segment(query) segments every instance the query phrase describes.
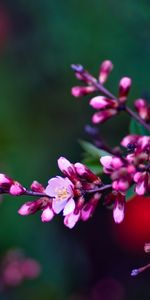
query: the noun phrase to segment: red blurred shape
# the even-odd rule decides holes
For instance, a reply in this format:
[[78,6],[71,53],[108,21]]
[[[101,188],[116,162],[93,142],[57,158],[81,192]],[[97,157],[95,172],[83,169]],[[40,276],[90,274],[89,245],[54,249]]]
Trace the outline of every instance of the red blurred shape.
[[133,252],[143,252],[145,242],[150,242],[150,197],[138,196],[134,196],[126,205],[125,216],[124,221],[120,224],[119,225],[113,224],[112,229],[113,229],[113,233],[117,241],[123,248]]

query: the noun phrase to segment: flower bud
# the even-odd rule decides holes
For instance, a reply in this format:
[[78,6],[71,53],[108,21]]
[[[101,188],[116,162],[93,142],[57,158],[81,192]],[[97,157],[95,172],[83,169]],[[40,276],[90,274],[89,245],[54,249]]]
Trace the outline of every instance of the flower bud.
[[18,196],[22,194],[24,194],[25,190],[26,190],[19,182],[15,181],[14,182],[11,186],[9,190],[9,193],[14,196]]
[[52,220],[54,216],[54,212],[53,211],[50,207],[51,206],[47,206],[43,211],[41,215],[41,218],[42,222],[48,222]]
[[120,80],[119,85],[119,99],[120,101],[118,102],[124,103],[126,101],[130,88],[132,83],[131,79],[127,77],[124,77]]
[[5,175],[6,174],[0,173],[0,188],[9,188],[10,186],[13,182],[13,180]]
[[103,96],[97,96],[91,99],[89,104],[94,108],[96,109],[100,109],[113,108],[117,107],[118,105],[117,101],[112,99],[109,99]]
[[35,201],[30,201],[23,204],[18,211],[19,214],[23,216],[25,216],[36,213],[36,212],[42,208],[42,199],[42,198]]
[[75,163],[75,166],[74,164],[77,174],[81,177],[82,177],[90,182],[97,184],[101,183],[101,181],[99,177],[97,176],[89,169],[84,165],[81,163]]
[[113,216],[115,223],[119,223],[118,224],[122,222],[124,218],[124,196],[122,196],[122,200],[121,201],[118,199],[117,198],[113,209]]
[[109,75],[113,68],[113,65],[111,61],[110,60],[107,60],[103,61],[103,62],[100,67],[99,76],[99,81],[101,84],[105,83],[105,82],[107,79]]
[[93,123],[96,124],[105,122],[107,120],[118,113],[119,112],[115,109],[105,109],[107,110],[97,112],[93,115],[92,120]]
[[75,97],[77,98],[80,97],[87,95],[95,91],[95,87],[91,86],[76,86],[71,89],[71,94]]
[[31,189],[32,191],[41,193],[44,192],[44,187],[37,181],[33,181],[31,185]]

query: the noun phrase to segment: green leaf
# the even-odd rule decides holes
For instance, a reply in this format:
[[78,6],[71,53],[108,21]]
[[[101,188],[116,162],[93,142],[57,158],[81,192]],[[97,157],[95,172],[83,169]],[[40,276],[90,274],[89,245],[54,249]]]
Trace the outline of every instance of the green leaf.
[[102,174],[103,170],[102,166],[100,164],[100,157],[107,155],[109,155],[109,153],[105,151],[98,148],[92,144],[88,142],[81,140],[80,142],[79,140],[81,147],[82,147],[84,151],[83,155],[83,159],[82,161],[91,171],[97,175],[98,175]]
[[103,170],[102,166],[100,164],[99,159],[95,158],[89,157],[85,155],[84,159],[82,161],[91,171],[97,175],[98,175],[102,174]]
[[109,155],[109,153],[105,151],[98,148],[92,144],[88,142],[81,140],[79,142],[83,149],[87,153],[93,157],[97,157],[99,158],[106,155]]
[[135,194],[134,190],[135,186],[136,185],[132,185],[128,190],[126,196],[126,202],[130,201],[131,199],[132,201],[132,198]]
[[143,125],[137,122],[136,120],[132,119],[130,123],[130,133],[132,134],[141,135],[145,135],[149,136],[150,135],[150,131],[146,129]]

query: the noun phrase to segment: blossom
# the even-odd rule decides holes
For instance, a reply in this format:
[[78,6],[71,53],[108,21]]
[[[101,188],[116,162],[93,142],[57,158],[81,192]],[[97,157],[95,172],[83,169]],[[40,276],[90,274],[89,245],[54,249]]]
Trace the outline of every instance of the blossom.
[[113,182],[112,185],[113,189],[119,192],[125,193],[131,185],[132,183],[133,177],[135,173],[135,167],[131,164],[128,163],[128,161],[120,157],[112,156],[105,156],[101,158],[100,157],[100,161],[103,166],[104,173],[109,174]]
[[69,213],[73,211],[75,207],[75,203],[73,199],[73,185],[71,181],[66,177],[67,178],[58,177],[54,177],[56,178],[52,178],[48,181],[48,185],[45,190],[45,193],[49,196],[53,198],[52,203],[52,207],[53,211],[57,214],[64,210],[64,214],[67,214],[68,211]]
[[150,191],[150,138],[149,136],[129,135],[128,135],[121,141],[121,145],[127,148],[128,149],[130,149],[131,153],[126,156],[127,161],[135,167],[135,172],[133,178],[133,179],[135,183],[135,192],[139,195],[144,195],[145,193]]

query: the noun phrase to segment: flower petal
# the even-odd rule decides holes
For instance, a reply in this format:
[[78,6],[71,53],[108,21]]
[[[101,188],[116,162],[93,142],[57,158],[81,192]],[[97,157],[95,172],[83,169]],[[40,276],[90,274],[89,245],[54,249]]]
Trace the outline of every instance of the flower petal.
[[73,212],[75,208],[75,201],[71,198],[67,203],[65,206],[64,210],[63,211],[63,215],[65,216]]

